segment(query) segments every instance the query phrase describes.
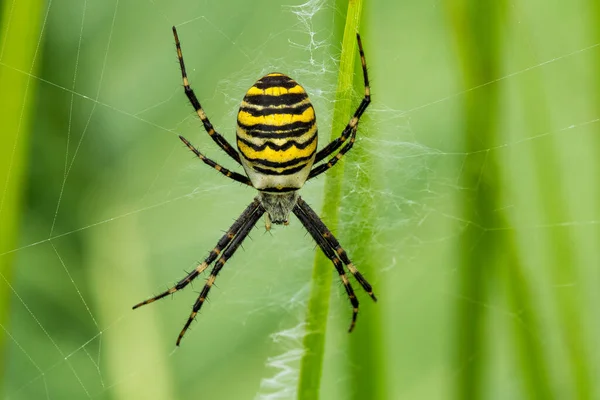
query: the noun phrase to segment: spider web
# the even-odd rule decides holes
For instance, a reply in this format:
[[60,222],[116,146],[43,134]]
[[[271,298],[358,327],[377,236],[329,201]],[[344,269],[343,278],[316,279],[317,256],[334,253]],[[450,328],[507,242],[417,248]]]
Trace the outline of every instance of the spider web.
[[[323,0],[277,6],[269,2],[241,2],[233,9],[207,2],[109,1],[105,2],[53,0],[46,4],[35,63],[44,62],[39,72],[13,65],[2,56],[11,31],[0,42],[0,70],[26,75],[36,87],[36,102],[27,198],[19,245],[0,254],[15,256],[13,279],[0,273],[0,290],[10,292],[10,321],[1,327],[7,338],[3,397],[7,399],[56,398],[196,398],[200,392],[207,398],[294,399],[300,357],[304,314],[315,246],[297,222],[266,234],[260,224],[220,275],[204,310],[177,350],[173,345],[201,285],[134,312],[129,307],[173,283],[205,256],[254,195],[252,191],[228,181],[193,158],[176,138],[181,133],[216,162],[232,165],[206,135],[182,92],[170,26],[177,25],[191,83],[215,127],[231,142],[239,99],[258,77],[275,70],[286,73],[303,84],[315,105],[323,144],[329,136],[340,48],[333,33],[343,25],[344,9]],[[532,212],[527,185],[532,165],[522,161],[532,150],[564,146],[559,171],[567,177],[579,174],[567,158],[591,159],[592,133],[597,133],[600,115],[589,103],[590,64],[600,55],[600,44],[582,30],[554,41],[561,33],[571,32],[584,11],[577,5],[552,19],[556,33],[540,27],[544,17],[521,3],[513,13],[543,39],[529,32],[533,55],[513,37],[508,39],[515,47],[501,76],[464,90],[456,78],[458,71],[443,12],[434,4],[389,10],[374,4],[365,17],[365,43],[375,101],[368,110],[357,141],[363,152],[347,159],[340,232],[363,229],[357,217],[362,211],[349,200],[358,197],[371,201],[369,228],[377,232],[369,241],[382,264],[372,282],[385,288],[384,308],[410,303],[399,314],[389,311],[390,331],[405,343],[419,343],[420,312],[435,319],[447,300],[477,303],[499,319],[526,324],[508,305],[463,297],[451,284],[459,266],[447,260],[459,236],[470,226],[486,231],[510,228],[478,226],[476,221],[464,220],[453,199],[476,190],[462,185],[463,166],[469,158],[495,155],[515,165],[506,172],[522,177],[512,184],[513,197],[502,204],[518,221],[514,229],[530,232],[533,242],[565,228],[582,243],[593,242],[600,221],[585,190],[585,178],[569,180],[566,191],[582,201],[571,203],[564,219],[550,220]],[[521,111],[511,104],[500,143],[467,153],[463,149],[460,114],[463,100],[495,85],[514,99],[534,81],[544,82],[551,122],[527,125]],[[337,346],[350,313],[341,287],[334,295],[323,393],[337,393],[348,383],[334,365],[347,356]],[[442,363],[437,367],[398,364],[409,383],[395,390],[396,397],[425,398],[433,382],[447,389],[462,367]],[[599,278],[591,272],[557,282],[544,274],[544,267],[531,267],[530,274],[539,276],[538,292],[581,289],[585,305],[597,300],[584,282]],[[316,210],[321,210],[323,178],[306,185],[301,194]],[[560,354],[557,336],[537,339]],[[367,185],[351,184],[374,170],[382,179],[367,180]],[[411,349],[401,344],[389,350],[401,358]],[[420,355],[435,364],[438,355]],[[581,103],[570,105],[566,99],[575,98]],[[585,334],[594,338],[596,326]]]

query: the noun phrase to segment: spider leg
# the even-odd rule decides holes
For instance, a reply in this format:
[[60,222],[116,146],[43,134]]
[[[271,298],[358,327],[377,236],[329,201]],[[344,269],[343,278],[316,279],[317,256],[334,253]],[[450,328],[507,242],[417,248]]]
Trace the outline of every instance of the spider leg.
[[373,292],[372,287],[369,283],[353,264],[344,249],[340,245],[338,241],[325,225],[314,211],[302,198],[298,198],[297,203],[298,206],[311,221],[312,223],[317,229],[320,235],[326,240],[328,244],[342,260],[350,272],[374,301],[378,301]]
[[218,242],[215,248],[210,253],[206,259],[184,278],[172,287],[158,295],[137,304],[132,308],[135,309],[163,298],[184,288],[208,267],[217,257],[232,241],[238,234],[240,230],[248,221],[258,209],[260,205],[258,201],[254,200],[242,213],[222,238]]
[[[211,288],[215,281],[218,274],[225,264],[227,260],[231,257],[247,236],[256,223],[262,216],[265,211],[255,198],[253,205],[253,209],[242,224],[238,232],[219,258],[216,262],[207,281],[194,305],[191,313],[188,319],[178,337],[176,344],[178,346],[190,325],[200,310],[204,302],[208,295]],[[250,209],[249,207],[246,211]]]
[[[333,263],[345,288],[353,308],[352,320],[349,329],[349,333],[353,330],[355,326],[359,308],[359,302],[345,273],[342,262],[336,253],[327,241],[320,231],[320,227],[316,225],[310,216],[306,213],[305,208],[301,206],[297,203],[293,210],[294,214],[295,214],[324,253]],[[330,233],[326,227],[324,228]]]
[[321,174],[329,169],[335,165],[343,156],[347,152],[351,149],[355,141],[357,129],[356,125],[352,130],[349,141],[345,144],[339,152],[326,163],[317,166],[312,169],[308,175],[307,180],[315,177]]
[[[357,32],[357,39],[361,61],[364,83],[364,97],[347,125],[342,132],[341,136],[335,139],[322,149],[317,152],[314,163],[316,164],[332,154],[334,152],[351,136],[355,135],[357,126],[362,115],[370,103],[371,102],[370,89],[365,57],[360,36]],[[319,174],[332,167],[336,163],[334,163],[327,168],[323,169]],[[308,179],[317,175],[311,172],[311,175]],[[349,147],[346,151],[350,150]]]
[[246,176],[233,171],[231,171],[223,167],[212,160],[206,157],[198,150],[186,139],[180,135],[179,137],[182,142],[202,161],[216,170],[227,177],[236,181],[247,185],[252,186],[250,179]]
[[180,43],[175,25],[174,25],[172,28],[176,46],[178,59],[180,66],[185,93],[203,124],[206,131],[213,140],[224,151],[236,162],[241,165],[240,157],[237,151],[231,146],[227,140],[216,131],[206,115],[194,92],[191,88],[188,80]]

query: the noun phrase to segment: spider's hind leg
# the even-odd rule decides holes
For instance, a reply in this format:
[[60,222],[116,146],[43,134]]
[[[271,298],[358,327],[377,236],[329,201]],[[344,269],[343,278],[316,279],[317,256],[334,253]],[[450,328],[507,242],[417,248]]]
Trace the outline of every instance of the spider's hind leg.
[[343,265],[338,254],[327,240],[324,230],[330,234],[331,233],[319,219],[320,225],[315,222],[307,211],[312,209],[299,197],[298,201],[293,211],[295,214],[324,253],[333,263],[347,292],[349,299],[353,307],[352,321],[349,328],[349,332],[353,331],[356,321],[359,308],[359,302],[349,281],[343,268]]
[[[199,296],[193,306],[192,311],[177,339],[176,345],[179,346],[182,339],[190,325],[197,315],[208,296],[209,292],[215,281],[218,274],[228,260],[230,259],[254,226],[261,217],[265,210],[260,204],[256,198],[251,206],[246,209],[245,213],[249,211],[241,222],[238,232],[217,260]],[[242,219],[241,217],[236,223]]]
[[371,285],[358,270],[350,260],[345,250],[341,246],[336,238],[307,203],[303,199],[299,198],[298,201],[298,207],[302,209],[319,233],[319,235],[323,237],[327,243],[344,263],[350,272],[373,300],[377,302],[377,299],[373,292]]
[[210,253],[207,258],[185,277],[172,287],[165,291],[151,298],[137,304],[132,308],[135,309],[161,299],[184,288],[208,267],[221,253],[225,249],[229,246],[232,241],[238,234],[244,225],[260,206],[258,201],[254,200],[221,238],[214,249]]

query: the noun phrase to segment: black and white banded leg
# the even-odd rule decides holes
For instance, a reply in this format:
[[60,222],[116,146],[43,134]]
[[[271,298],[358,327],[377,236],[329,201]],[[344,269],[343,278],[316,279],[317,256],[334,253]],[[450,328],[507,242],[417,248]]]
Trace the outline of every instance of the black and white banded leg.
[[352,320],[349,329],[349,333],[353,330],[355,326],[359,309],[359,302],[343,268],[343,263],[338,254],[328,241],[326,236],[333,236],[323,223],[317,225],[310,214],[315,212],[299,197],[298,202],[293,210],[294,213],[304,226],[324,253],[332,262],[338,273],[346,291],[353,309]]
[[[348,151],[351,149],[356,133],[357,127],[361,117],[367,108],[371,101],[370,89],[366,62],[361,40],[359,34],[357,34],[357,39],[362,67],[364,83],[364,97],[347,125],[342,132],[341,136],[331,142],[317,153],[314,161],[315,166],[308,176],[308,179],[314,178],[334,166],[337,161]],[[330,160],[327,164],[315,165],[332,154],[350,137],[352,142],[349,146],[343,148],[338,155]]]
[[[214,249],[210,252],[207,258],[185,277],[172,287],[165,291],[151,298],[137,304],[132,308],[135,309],[163,298],[184,288],[198,276],[207,269],[210,264],[221,254],[224,255],[217,261],[217,265],[225,255],[228,259],[245,238],[256,222],[263,214],[264,210],[256,198],[242,213],[240,216],[218,242]],[[189,320],[184,330],[178,339],[177,344],[178,345],[190,322]],[[216,275],[213,270],[211,276]]]
[[[214,283],[218,274],[225,264],[238,248],[259,219],[260,219],[265,211],[259,203],[258,205],[243,223],[238,232],[216,262],[199,296],[194,305],[191,313],[181,332],[178,337],[176,344],[178,346],[190,325],[200,310],[206,299],[210,290]],[[253,205],[258,202],[256,199]]]
[[236,172],[228,170],[227,168],[223,167],[205,156],[197,149],[186,139],[182,136],[179,136],[180,140],[202,161],[216,170],[227,177],[238,182],[248,185],[248,186],[252,186],[250,179],[246,176]]
[[215,130],[208,118],[190,85],[187,75],[184,61],[182,53],[181,46],[175,26],[172,27],[172,28],[176,46],[178,60],[180,65],[185,93],[203,124],[206,131],[216,144],[232,158],[236,162],[241,165],[240,157],[238,153],[229,143],[226,139]]
[[326,240],[328,244],[335,252],[344,263],[350,272],[355,278],[371,298],[375,301],[377,301],[377,299],[373,292],[371,285],[357,269],[349,258],[345,250],[341,246],[335,237],[309,205],[300,197],[297,202],[297,205],[308,217],[321,236]]

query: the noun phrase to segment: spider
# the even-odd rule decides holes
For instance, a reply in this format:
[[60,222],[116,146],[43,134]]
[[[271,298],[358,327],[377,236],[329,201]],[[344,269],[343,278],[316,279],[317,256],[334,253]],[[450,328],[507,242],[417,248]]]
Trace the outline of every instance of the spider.
[[[208,278],[194,305],[190,315],[179,335],[175,345],[180,346],[181,340],[203,305],[218,274],[240,245],[260,218],[266,213],[266,230],[270,229],[271,223],[287,225],[290,212],[294,213],[324,253],[332,262],[341,279],[353,308],[353,312],[349,332],[353,330],[357,318],[359,304],[344,269],[344,265],[373,300],[377,301],[371,286],[353,264],[335,237],[308,204],[298,195],[298,191],[306,181],[316,177],[333,167],[354,145],[359,120],[370,102],[370,90],[365,58],[359,33],[357,37],[364,80],[364,97],[341,135],[317,152],[318,134],[314,110],[304,89],[296,81],[281,73],[270,73],[259,79],[248,91],[242,101],[237,117],[237,145],[239,153],[213,127],[189,84],[177,30],[172,27],[185,93],[203,124],[208,134],[235,162],[243,167],[245,175],[227,169],[205,156],[181,135],[180,140],[202,161],[230,179],[257,189],[259,193],[219,241],[204,261],[171,288],[132,307],[134,309],[163,298],[184,288],[216,261]],[[337,153],[326,162],[320,163],[339,149]]]

